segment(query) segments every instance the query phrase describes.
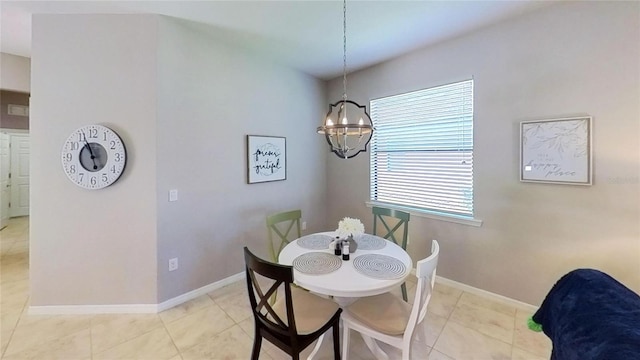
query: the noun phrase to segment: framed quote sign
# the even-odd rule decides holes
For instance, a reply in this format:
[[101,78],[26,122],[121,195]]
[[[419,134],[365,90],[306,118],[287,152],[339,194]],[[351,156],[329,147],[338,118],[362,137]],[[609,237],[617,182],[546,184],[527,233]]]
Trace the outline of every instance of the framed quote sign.
[[592,133],[592,117],[587,116],[581,117],[531,121],[520,122],[520,181],[580,185],[592,185],[592,149],[591,145]]
[[247,135],[247,181],[249,184],[274,181],[282,180],[286,180],[286,137]]

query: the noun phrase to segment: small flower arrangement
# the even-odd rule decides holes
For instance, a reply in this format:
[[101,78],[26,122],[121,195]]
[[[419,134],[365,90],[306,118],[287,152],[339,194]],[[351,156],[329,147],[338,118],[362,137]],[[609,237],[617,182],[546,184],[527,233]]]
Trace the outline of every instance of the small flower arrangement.
[[336,231],[337,235],[344,237],[348,237],[349,235],[356,236],[364,233],[364,226],[360,220],[355,218],[345,217],[339,222],[338,227]]

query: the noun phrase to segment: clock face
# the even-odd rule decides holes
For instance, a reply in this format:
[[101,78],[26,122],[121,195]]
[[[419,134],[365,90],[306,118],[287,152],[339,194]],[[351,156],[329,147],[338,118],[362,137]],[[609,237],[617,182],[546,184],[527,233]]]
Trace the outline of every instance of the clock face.
[[99,125],[86,125],[74,131],[65,142],[61,153],[63,169],[70,180],[78,186],[88,189],[101,189],[115,183],[123,173],[126,163],[126,148],[117,133],[107,127]]

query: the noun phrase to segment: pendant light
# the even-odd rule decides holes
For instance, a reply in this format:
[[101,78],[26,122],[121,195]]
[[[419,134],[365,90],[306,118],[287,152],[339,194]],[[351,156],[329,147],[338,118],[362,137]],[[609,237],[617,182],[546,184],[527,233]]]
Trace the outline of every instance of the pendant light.
[[347,93],[346,89],[347,77],[346,46],[347,42],[346,33],[346,0],[343,0],[343,94],[342,99],[330,105],[330,109],[325,118],[322,125],[317,128],[317,133],[324,135],[331,151],[341,158],[347,159],[354,157],[360,153],[367,150],[367,146],[374,130],[371,119],[366,111],[366,107],[347,99]]

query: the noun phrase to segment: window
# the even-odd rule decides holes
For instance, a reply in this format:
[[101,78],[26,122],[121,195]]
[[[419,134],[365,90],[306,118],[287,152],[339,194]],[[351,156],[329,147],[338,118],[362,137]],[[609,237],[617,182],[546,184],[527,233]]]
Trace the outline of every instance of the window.
[[460,82],[373,100],[370,103],[371,116],[375,129],[371,142],[371,201],[442,214],[473,218],[473,79]]

